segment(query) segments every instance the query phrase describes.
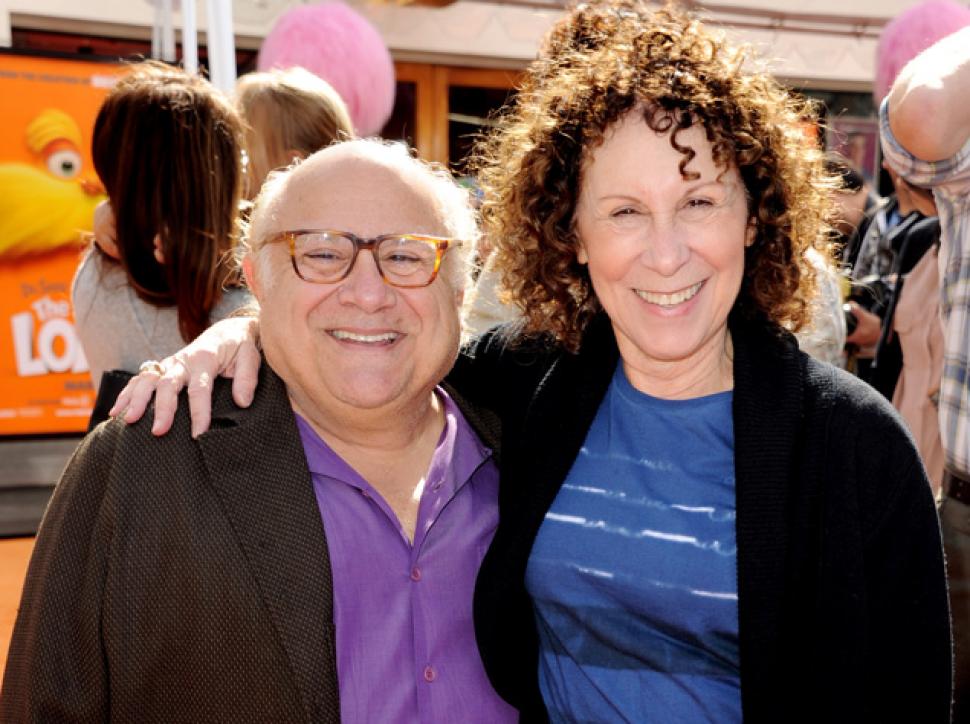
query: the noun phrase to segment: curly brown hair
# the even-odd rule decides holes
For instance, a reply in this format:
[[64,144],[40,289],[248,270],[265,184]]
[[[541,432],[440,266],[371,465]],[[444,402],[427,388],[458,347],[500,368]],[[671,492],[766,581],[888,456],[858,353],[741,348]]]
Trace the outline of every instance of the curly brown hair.
[[816,285],[815,271],[804,255],[810,246],[830,256],[831,193],[838,181],[824,171],[822,152],[805,136],[806,121],[817,117],[814,106],[789,92],[763,70],[753,69],[747,48],[731,45],[688,13],[674,7],[652,8],[643,0],[600,0],[576,7],[552,28],[536,61],[530,66],[516,99],[478,149],[476,164],[484,194],[482,213],[485,230],[495,250],[506,296],[525,312],[525,333],[548,333],[575,352],[587,321],[600,309],[585,266],[578,263],[574,216],[585,162],[616,122],[633,109],[644,108],[644,121],[657,131],[669,131],[672,146],[685,156],[679,167],[686,180],[694,176],[688,167],[696,151],[676,141],[679,132],[697,122],[703,126],[719,167],[738,167],[757,229],[754,243],[746,250],[745,273],[734,310],[750,318],[759,318],[797,330],[808,320]]

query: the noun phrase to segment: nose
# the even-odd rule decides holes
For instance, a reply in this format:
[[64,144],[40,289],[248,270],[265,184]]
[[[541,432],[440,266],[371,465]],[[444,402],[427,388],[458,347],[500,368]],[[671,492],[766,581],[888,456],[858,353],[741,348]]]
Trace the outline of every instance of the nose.
[[690,257],[690,248],[687,242],[686,231],[670,220],[657,220],[650,229],[641,258],[642,263],[663,276],[673,276],[687,263]]
[[94,196],[105,195],[105,189],[99,180],[94,180],[86,178],[79,179],[79,183],[83,191],[88,195]]
[[350,273],[340,284],[338,291],[338,299],[344,304],[353,305],[366,312],[372,313],[391,305],[394,300],[394,291],[392,287],[384,282],[379,272],[372,251],[367,249],[360,251]]

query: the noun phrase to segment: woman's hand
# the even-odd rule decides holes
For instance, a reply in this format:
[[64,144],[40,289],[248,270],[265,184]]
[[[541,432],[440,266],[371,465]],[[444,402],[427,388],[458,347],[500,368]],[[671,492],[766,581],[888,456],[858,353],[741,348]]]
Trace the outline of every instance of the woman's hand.
[[168,432],[174,419],[180,390],[187,385],[193,438],[208,430],[211,418],[212,381],[216,375],[232,378],[233,399],[240,407],[247,407],[252,401],[261,361],[258,345],[258,321],[253,317],[241,317],[222,320],[211,327],[185,348],[136,375],[119,395],[109,414],[113,416],[122,415],[125,423],[133,423],[142,417],[153,394],[155,395],[155,410],[152,433],[159,436]]

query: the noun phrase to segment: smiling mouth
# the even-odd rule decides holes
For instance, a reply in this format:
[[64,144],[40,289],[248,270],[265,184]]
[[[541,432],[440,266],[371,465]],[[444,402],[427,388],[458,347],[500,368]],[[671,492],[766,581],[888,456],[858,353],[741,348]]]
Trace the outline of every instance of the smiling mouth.
[[644,290],[634,289],[636,295],[648,303],[668,308],[674,307],[687,301],[694,297],[701,289],[705,282],[701,281],[691,286],[676,292],[670,293],[651,292]]
[[401,337],[401,334],[394,332],[388,332],[377,334],[364,334],[352,332],[344,330],[329,330],[329,334],[337,340],[372,345],[386,345],[391,344]]

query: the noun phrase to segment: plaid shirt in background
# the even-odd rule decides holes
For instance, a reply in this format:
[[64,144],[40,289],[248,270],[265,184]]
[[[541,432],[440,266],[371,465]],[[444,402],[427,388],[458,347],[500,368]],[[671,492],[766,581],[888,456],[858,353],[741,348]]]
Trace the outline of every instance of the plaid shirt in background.
[[944,366],[940,395],[940,428],[947,467],[962,477],[970,477],[970,140],[951,158],[936,162],[928,162],[916,158],[902,148],[891,132],[888,119],[887,103],[884,99],[879,112],[882,149],[888,164],[907,180],[917,186],[932,188],[939,215],[942,242],[939,255],[941,294],[941,314],[944,332]]

